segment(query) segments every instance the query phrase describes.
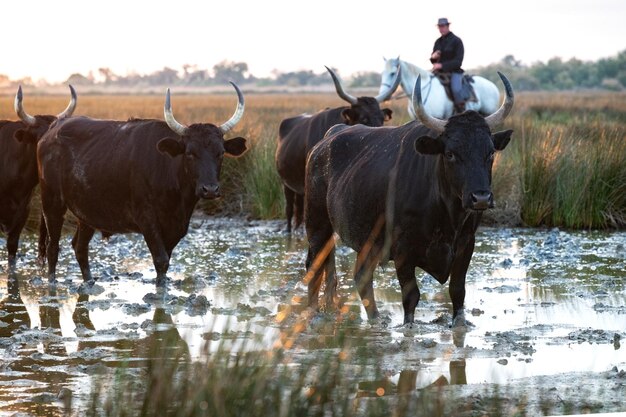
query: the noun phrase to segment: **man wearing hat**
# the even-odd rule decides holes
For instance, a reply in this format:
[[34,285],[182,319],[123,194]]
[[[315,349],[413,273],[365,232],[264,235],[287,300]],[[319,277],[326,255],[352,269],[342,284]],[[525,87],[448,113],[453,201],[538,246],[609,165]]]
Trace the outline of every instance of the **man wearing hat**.
[[463,71],[461,67],[464,55],[464,48],[462,40],[451,32],[449,28],[450,23],[447,18],[439,18],[437,25],[441,36],[435,42],[430,60],[433,64],[432,72],[450,73],[450,85],[454,99],[455,111],[457,113],[463,112],[465,108],[465,98],[462,91],[462,83]]

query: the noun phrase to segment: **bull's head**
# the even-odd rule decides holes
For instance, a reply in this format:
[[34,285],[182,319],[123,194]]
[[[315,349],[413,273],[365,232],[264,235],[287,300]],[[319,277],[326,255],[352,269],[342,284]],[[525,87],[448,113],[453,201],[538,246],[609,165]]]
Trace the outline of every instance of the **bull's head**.
[[423,107],[421,96],[420,76],[416,82],[413,94],[413,104],[419,120],[427,127],[438,133],[438,137],[422,136],[415,141],[415,149],[421,154],[436,154],[441,155],[445,176],[453,191],[461,199],[464,209],[483,210],[494,206],[493,197],[491,190],[491,174],[495,151],[503,150],[510,141],[512,130],[490,133],[493,127],[503,122],[513,107],[514,99],[513,90],[507,78],[498,71],[506,90],[506,98],[500,109],[485,119],[476,112],[470,111],[452,117],[446,121],[427,115]]
[[208,123],[199,123],[188,126],[180,123],[174,118],[170,101],[170,90],[167,89],[164,110],[165,120],[170,129],[177,134],[177,138],[165,138],[159,141],[157,146],[158,150],[173,157],[182,156],[185,171],[195,183],[195,193],[198,198],[212,199],[220,197],[219,176],[224,155],[235,157],[242,155],[246,150],[246,139],[239,137],[224,141],[224,134],[231,130],[240,120],[244,111],[244,97],[237,85],[231,82],[238,95],[238,103],[235,113],[227,122],[219,126]]
[[392,116],[392,110],[387,108],[381,109],[379,104],[389,99],[397,87],[400,81],[399,72],[397,75],[392,86],[375,97],[355,97],[347,93],[343,87],[342,83],[332,69],[325,67],[332,77],[338,96],[348,102],[351,106],[342,112],[342,116],[348,125],[361,124],[374,127],[378,127],[383,125],[385,121],[391,120]]
[[50,126],[54,121],[66,118],[71,116],[76,108],[77,100],[76,90],[69,84],[71,96],[70,102],[65,110],[55,116],[43,115],[32,116],[27,113],[23,106],[23,95],[21,86],[19,86],[14,102],[14,108],[16,113],[23,123],[24,127],[17,130],[14,136],[17,141],[24,143],[37,143]]

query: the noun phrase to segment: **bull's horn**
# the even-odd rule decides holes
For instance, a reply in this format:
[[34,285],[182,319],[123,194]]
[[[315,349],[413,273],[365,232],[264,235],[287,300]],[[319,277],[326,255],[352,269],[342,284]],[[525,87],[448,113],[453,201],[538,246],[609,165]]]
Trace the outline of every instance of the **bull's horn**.
[[70,102],[65,110],[57,115],[57,119],[61,119],[72,116],[77,104],[77,95],[75,90],[72,85],[68,85],[71,93],[71,98]]
[[20,84],[14,101],[14,107],[15,111],[20,119],[25,123],[30,126],[34,126],[36,123],[36,119],[25,111],[22,104],[23,97],[22,88]]
[[443,132],[447,122],[443,120],[433,117],[427,114],[423,106],[421,94],[421,75],[418,75],[414,88],[412,99],[413,107],[418,118],[423,125],[439,133]]
[[338,96],[353,105],[358,102],[357,98],[349,94],[344,90],[342,85],[336,74],[335,74],[333,70],[326,66],[325,67],[332,77]]
[[166,92],[166,98],[164,108],[164,114],[165,120],[170,129],[174,132],[180,136],[184,136],[188,131],[188,127],[178,122],[174,117],[172,111],[170,96],[170,89],[168,88]]
[[237,107],[232,117],[218,128],[223,132],[221,133],[225,133],[231,130],[241,119],[243,115],[245,106],[244,97],[240,89],[234,82],[230,81],[237,93],[238,97],[238,102]]
[[498,75],[499,75],[505,87],[506,93],[505,100],[499,109],[494,113],[486,117],[485,122],[489,125],[490,129],[504,121],[512,109],[514,102],[514,95],[512,87],[508,79],[502,73],[498,71]]
[[386,91],[376,96],[376,100],[380,103],[381,103],[389,99],[394,92],[395,92],[399,85],[401,80],[400,74],[401,70],[401,66],[398,66],[398,71],[397,69],[396,75],[392,84]]

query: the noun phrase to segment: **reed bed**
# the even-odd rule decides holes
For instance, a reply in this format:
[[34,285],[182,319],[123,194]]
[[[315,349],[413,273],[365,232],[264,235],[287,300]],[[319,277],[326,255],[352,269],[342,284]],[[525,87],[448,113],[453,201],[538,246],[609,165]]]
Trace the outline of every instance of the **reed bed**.
[[[543,92],[517,94],[515,110],[502,128],[516,131],[508,148],[498,156],[494,170],[493,187],[498,207],[485,215],[485,222],[496,224],[539,226],[557,226],[571,228],[625,228],[626,222],[626,93],[585,91],[553,93]],[[248,138],[249,150],[243,157],[226,160],[222,174],[223,198],[216,202],[201,202],[198,207],[211,214],[240,215],[264,219],[282,217],[284,203],[282,188],[274,166],[274,156],[279,122],[286,117],[345,104],[335,95],[324,93],[305,94],[247,94],[245,117],[227,137],[242,136]],[[124,120],[130,118],[162,118],[164,96],[94,95],[81,96],[79,90],[79,103],[75,114],[98,118]],[[182,123],[207,122],[220,123],[228,119],[236,106],[236,94],[195,95],[179,94],[172,90],[173,112]],[[25,92],[24,106],[30,114],[58,113],[66,107],[69,96],[30,96]],[[384,103],[395,112],[390,124],[397,125],[407,122],[406,98]],[[14,119],[11,97],[0,97],[0,119]],[[35,199],[28,227],[35,230],[38,217],[38,205]]]
[[306,325],[298,322],[280,335],[289,347],[278,346],[272,350],[254,350],[255,340],[245,339],[241,350],[236,352],[223,340],[212,352],[206,344],[203,360],[193,361],[177,347],[177,338],[162,337],[152,348],[145,367],[120,367],[114,373],[98,375],[92,387],[84,415],[91,417],[159,416],[180,417],[213,416],[347,417],[354,416],[389,416],[393,417],[416,416],[440,417],[447,416],[511,416],[567,414],[597,411],[554,396],[549,387],[534,389],[521,393],[502,386],[485,384],[469,394],[449,386],[459,382],[442,377],[425,387],[416,388],[415,378],[419,371],[410,371],[393,383],[389,373],[366,346],[352,346],[350,341],[356,337],[352,329],[339,321],[326,324],[332,329],[337,348],[309,351],[309,355],[302,355],[300,349],[312,349],[304,337],[298,335]]

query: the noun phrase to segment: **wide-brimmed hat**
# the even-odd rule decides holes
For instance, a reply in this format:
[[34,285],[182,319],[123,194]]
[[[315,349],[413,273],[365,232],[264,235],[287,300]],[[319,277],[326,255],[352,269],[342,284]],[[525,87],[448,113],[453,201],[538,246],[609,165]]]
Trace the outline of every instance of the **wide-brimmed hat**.
[[450,23],[447,18],[439,18],[438,21],[437,26],[442,26],[449,25]]

